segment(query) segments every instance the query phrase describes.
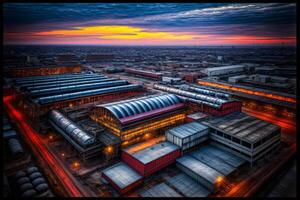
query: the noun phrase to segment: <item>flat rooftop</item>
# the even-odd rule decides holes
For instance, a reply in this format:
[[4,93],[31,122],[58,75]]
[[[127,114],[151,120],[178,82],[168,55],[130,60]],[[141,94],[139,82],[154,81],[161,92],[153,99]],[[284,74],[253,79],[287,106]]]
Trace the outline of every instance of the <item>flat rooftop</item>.
[[141,196],[144,197],[183,197],[179,194],[173,189],[166,184],[164,183],[159,183],[161,184],[156,185],[145,191],[140,193]]
[[[176,145],[170,142],[161,142],[161,143],[148,147],[144,149],[131,154],[130,152],[129,154],[144,164],[150,163],[150,162],[168,154],[176,150],[180,149],[179,146]],[[127,151],[125,150],[124,150],[125,152]]]
[[236,168],[237,168],[246,162],[245,160],[229,152],[219,148],[212,145],[209,145],[201,147],[198,151],[197,149],[197,151],[205,154],[209,156],[213,156],[219,159],[224,161],[226,163]]
[[217,157],[212,154],[207,154],[203,152],[202,153],[200,148],[200,151],[195,151],[189,154],[187,155],[189,155],[203,163],[209,166],[226,176],[230,174],[234,171],[236,170],[236,168],[227,163],[223,160]]
[[195,113],[187,115],[187,117],[192,119],[197,120],[202,119],[207,117],[207,114],[205,114],[201,112],[196,112],[198,113]]
[[190,156],[188,155],[186,155],[181,157],[176,160],[177,164],[179,164],[183,166],[196,174],[200,176],[209,182],[213,185],[214,185],[218,177],[223,177],[224,175],[219,172],[211,167]]
[[130,185],[142,179],[142,176],[140,175],[135,171],[123,162],[120,162],[106,169],[102,172],[104,174],[112,181],[121,189],[125,188]]
[[203,131],[207,130],[210,128],[206,126],[197,122],[193,122],[191,123],[185,124],[168,130],[168,132],[177,137],[182,139],[185,138],[186,138],[195,134],[201,132],[203,132],[203,135],[202,136],[209,134],[207,133],[209,132],[204,132]]
[[184,173],[180,173],[175,176],[166,178],[167,182],[174,187],[183,194],[187,197],[207,197],[210,193],[210,191],[208,190],[203,186],[199,184],[187,175]]
[[222,117],[218,117],[207,121],[202,121],[203,124],[220,131],[227,134],[244,141],[251,143],[251,144],[256,142],[264,138],[280,128],[279,126],[270,123],[265,121],[246,114],[241,112],[236,112],[238,113],[233,113]]
[[210,71],[224,70],[236,68],[243,68],[248,66],[245,65],[230,65],[228,66],[213,67],[210,67],[205,69],[205,70]]

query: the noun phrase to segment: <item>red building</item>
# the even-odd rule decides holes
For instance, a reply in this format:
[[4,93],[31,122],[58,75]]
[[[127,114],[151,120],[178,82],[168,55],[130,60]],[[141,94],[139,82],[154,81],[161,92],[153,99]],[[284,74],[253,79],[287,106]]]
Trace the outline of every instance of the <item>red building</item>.
[[141,175],[146,177],[173,163],[175,162],[177,158],[181,156],[181,152],[180,148],[176,145],[169,142],[163,142],[146,148],[142,150],[132,153],[130,153],[130,148],[124,149],[121,154],[121,156],[122,160],[134,169]]

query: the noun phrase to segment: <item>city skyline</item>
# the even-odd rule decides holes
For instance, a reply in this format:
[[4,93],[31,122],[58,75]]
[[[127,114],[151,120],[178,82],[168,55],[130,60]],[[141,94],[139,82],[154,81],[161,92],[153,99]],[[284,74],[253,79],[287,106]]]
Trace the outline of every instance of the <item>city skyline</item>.
[[155,46],[162,45],[171,45],[178,46],[182,45],[197,46],[224,45],[296,45],[296,4],[276,3],[236,4],[207,3],[179,4],[171,3],[167,4],[129,3],[110,4],[106,3],[86,4],[67,4],[59,3],[53,4],[35,3],[31,4],[23,3],[5,3],[4,8],[4,44],[27,44],[84,45],[151,45]]

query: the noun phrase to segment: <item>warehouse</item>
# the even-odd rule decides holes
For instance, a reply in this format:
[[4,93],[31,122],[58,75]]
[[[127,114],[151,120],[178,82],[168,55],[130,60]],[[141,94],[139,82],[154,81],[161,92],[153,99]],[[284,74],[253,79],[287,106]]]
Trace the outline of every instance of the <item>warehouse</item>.
[[210,191],[200,184],[199,184],[187,175],[184,173],[180,173],[172,177],[168,177],[166,178],[167,182],[183,194],[184,194],[185,197],[207,197],[210,193]]
[[120,194],[124,194],[130,191],[143,183],[143,177],[136,172],[123,162],[120,162],[102,171],[102,177],[110,183]]
[[232,74],[240,72],[242,72],[246,71],[249,67],[247,65],[241,64],[243,65],[232,65],[228,66],[214,67],[203,69],[204,70],[200,71],[208,76],[217,76],[221,75]]
[[236,168],[228,164],[221,159],[220,159],[217,157],[210,154],[206,154],[202,152],[201,153],[201,148],[200,150],[192,152],[189,155],[203,163],[209,166],[226,176],[230,175],[232,172],[236,170]]
[[224,93],[216,92],[211,90],[194,87],[189,86],[180,88],[172,87],[160,84],[154,84],[154,89],[162,90],[162,91],[175,94],[183,101],[188,102],[192,105],[197,105],[192,107],[196,107],[197,111],[208,113],[214,115],[221,116],[229,114],[229,113],[241,111],[242,102],[231,98],[230,99],[230,95]]
[[270,153],[278,148],[280,144],[281,128],[278,126],[243,113],[233,113],[223,117],[218,117],[207,121],[201,122],[205,125],[209,126],[211,129],[210,135],[212,140],[214,144],[221,148],[226,149],[240,157],[251,163],[251,166],[259,159]]
[[173,189],[164,183],[160,183],[160,184],[154,186],[147,190],[140,193],[141,196],[144,197],[181,197],[183,196],[179,194]]
[[9,71],[9,76],[12,77],[20,77],[39,76],[44,76],[57,74],[74,73],[81,72],[82,70],[82,66],[80,65],[73,65],[71,66],[58,66],[40,67],[34,67],[10,68]]
[[[142,86],[128,83],[127,81],[110,78],[99,74],[77,73],[71,73],[69,74],[64,74],[47,76],[43,76],[20,78],[14,80],[15,85],[14,86],[16,92],[14,96],[17,103],[18,101],[18,106],[22,111],[32,122],[32,123],[38,131],[41,127],[36,126],[49,110],[81,105],[97,101],[102,102],[109,101],[114,98],[118,97],[121,98],[134,96],[143,92]],[[123,94],[121,95],[112,95],[114,94]]]
[[194,158],[188,155],[186,155],[177,159],[176,162],[177,167],[193,179],[204,186],[210,191],[213,192],[217,190],[218,186],[222,181],[224,177],[224,175],[214,169]]
[[200,148],[197,152],[202,153],[210,157],[212,157],[212,156],[230,165],[235,168],[238,168],[243,165],[246,161],[243,159],[229,152],[222,149],[220,149],[215,146],[211,145],[207,145]]
[[125,68],[125,72],[131,74],[138,75],[144,77],[153,79],[160,80],[163,74],[158,72],[148,71],[135,69]]
[[183,151],[187,150],[196,146],[202,142],[208,139],[209,139],[209,129],[208,127],[197,122],[194,122],[186,124],[176,127],[172,128],[166,131],[165,135],[167,140],[179,146],[182,150]]
[[[117,140],[115,140],[119,138],[112,138],[103,131],[99,133],[89,132],[85,130],[77,124],[61,113],[53,109],[49,114],[49,121],[53,128],[64,137],[65,140],[74,148],[81,160],[85,161],[85,160],[105,155],[105,151],[106,147],[112,147],[121,143]],[[111,154],[114,152],[110,152]]]
[[121,157],[123,161],[133,168],[140,174],[146,177],[171,164],[175,162],[176,158],[180,157],[181,156],[181,152],[179,147],[169,142],[161,142],[161,143],[154,145],[133,153],[130,152],[130,150],[124,149],[121,154]]
[[162,95],[147,96],[123,101],[100,105],[97,105],[93,107],[90,113],[90,117],[94,120],[110,130],[114,134],[119,137],[122,141],[126,141],[127,144],[139,142],[143,135],[151,133],[173,125],[179,124],[183,122],[185,118],[185,114],[181,113],[185,106],[178,97],[172,94]]

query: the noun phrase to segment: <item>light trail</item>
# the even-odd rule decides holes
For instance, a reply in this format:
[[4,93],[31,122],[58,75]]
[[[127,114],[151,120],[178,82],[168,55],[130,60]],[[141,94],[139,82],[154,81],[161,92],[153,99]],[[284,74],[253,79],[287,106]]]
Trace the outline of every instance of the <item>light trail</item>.
[[208,86],[224,89],[229,90],[235,91],[252,95],[260,96],[269,98],[278,100],[283,101],[294,103],[296,103],[296,99],[295,98],[287,97],[279,95],[267,93],[265,92],[252,90],[239,87],[232,86],[230,85],[226,85],[219,83],[215,83],[204,81],[202,81],[198,80],[198,84]]
[[284,131],[284,132],[289,133],[295,134],[296,132],[296,124],[294,121],[290,121],[282,119],[279,117],[274,116],[270,115],[260,112],[246,108],[245,109],[243,106],[242,111],[250,115],[258,118],[269,122],[277,125],[281,127]]
[[81,197],[83,196],[76,186],[62,167],[57,164],[58,162],[45,146],[38,135],[38,133],[33,130],[26,122],[23,117],[21,113],[16,109],[14,107],[10,102],[12,98],[12,96],[5,96],[3,99],[8,112],[11,118],[15,120],[23,134],[30,140],[39,151],[39,152],[43,157],[49,165],[54,173],[56,174],[70,193],[71,197]]

